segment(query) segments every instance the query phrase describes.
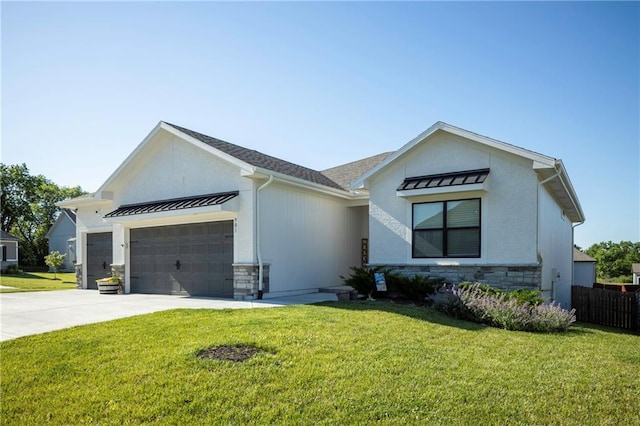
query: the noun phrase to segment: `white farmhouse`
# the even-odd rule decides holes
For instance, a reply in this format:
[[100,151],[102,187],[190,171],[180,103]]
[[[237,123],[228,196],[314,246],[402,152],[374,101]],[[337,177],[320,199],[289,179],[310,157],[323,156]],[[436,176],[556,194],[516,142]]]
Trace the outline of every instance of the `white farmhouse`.
[[480,281],[508,288],[541,288],[545,296],[569,306],[572,275],[573,225],[584,221],[583,211],[561,161],[439,122],[395,152],[379,155],[319,172],[171,124],[161,121],[95,193],[58,203],[77,212],[76,232],[79,284],[85,288],[95,287],[95,280],[113,272],[123,277],[127,292],[200,295],[246,299],[314,292],[320,287],[338,285],[350,266],[388,265],[405,274],[419,273],[444,277],[451,282]]

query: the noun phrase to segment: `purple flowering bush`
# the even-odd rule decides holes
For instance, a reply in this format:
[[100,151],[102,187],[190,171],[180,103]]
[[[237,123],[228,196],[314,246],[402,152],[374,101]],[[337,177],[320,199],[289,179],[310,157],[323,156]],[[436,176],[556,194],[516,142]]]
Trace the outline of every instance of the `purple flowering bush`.
[[446,303],[441,307],[446,312],[460,318],[490,325],[496,327],[511,330],[542,332],[553,332],[566,331],[571,324],[576,321],[575,310],[567,311],[555,303],[545,304],[532,304],[510,296],[505,292],[499,292],[495,293],[489,292],[478,284],[473,284],[462,287],[453,287]]

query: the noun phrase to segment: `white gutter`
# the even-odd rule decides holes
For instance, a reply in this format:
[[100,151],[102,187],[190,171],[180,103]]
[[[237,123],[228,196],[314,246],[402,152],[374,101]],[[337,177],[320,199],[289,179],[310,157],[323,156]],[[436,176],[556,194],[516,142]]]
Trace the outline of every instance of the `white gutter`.
[[256,249],[259,268],[258,289],[258,299],[261,300],[263,295],[263,263],[261,251],[260,236],[260,225],[259,202],[260,200],[259,193],[270,184],[274,181],[274,176],[270,175],[268,180],[258,188],[257,187],[256,194]]

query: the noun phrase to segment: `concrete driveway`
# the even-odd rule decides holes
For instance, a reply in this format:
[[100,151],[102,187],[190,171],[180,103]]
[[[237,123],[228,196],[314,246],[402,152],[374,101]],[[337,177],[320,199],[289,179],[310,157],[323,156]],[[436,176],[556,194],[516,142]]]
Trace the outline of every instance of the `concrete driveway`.
[[97,290],[63,290],[57,291],[15,293],[0,293],[0,341],[82,325],[177,308],[206,309],[243,309],[276,307],[294,304],[304,304],[337,300],[336,294],[327,293],[314,293],[304,295],[252,301],[239,301],[224,299],[138,294],[110,295],[100,295]]

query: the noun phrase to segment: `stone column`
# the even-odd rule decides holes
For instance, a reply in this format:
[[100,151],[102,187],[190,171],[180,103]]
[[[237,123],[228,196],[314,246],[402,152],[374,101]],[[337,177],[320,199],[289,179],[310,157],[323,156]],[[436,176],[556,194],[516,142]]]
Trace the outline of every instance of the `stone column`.
[[[259,288],[259,265],[255,264],[233,264],[234,280],[234,299],[239,300],[252,300],[257,299]],[[269,264],[263,264],[263,293],[268,293],[269,289]]]
[[82,281],[82,264],[78,263],[74,263],[75,272],[76,284],[76,288],[81,289],[83,288]]
[[123,294],[124,292],[125,267],[125,265],[123,264],[111,264],[111,274],[112,276],[116,276],[120,278],[120,283],[119,287],[118,294]]

